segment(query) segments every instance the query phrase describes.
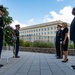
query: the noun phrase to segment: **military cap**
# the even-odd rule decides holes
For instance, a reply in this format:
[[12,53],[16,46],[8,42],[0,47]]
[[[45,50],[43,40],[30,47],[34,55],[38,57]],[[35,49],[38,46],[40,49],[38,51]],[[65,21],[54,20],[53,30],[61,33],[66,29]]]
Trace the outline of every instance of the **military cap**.
[[3,12],[4,12],[4,8],[1,4],[0,6],[0,10]]
[[20,27],[20,25],[18,24],[16,25],[14,26],[16,27]]
[[62,26],[60,25],[58,25],[56,26],[62,28]]

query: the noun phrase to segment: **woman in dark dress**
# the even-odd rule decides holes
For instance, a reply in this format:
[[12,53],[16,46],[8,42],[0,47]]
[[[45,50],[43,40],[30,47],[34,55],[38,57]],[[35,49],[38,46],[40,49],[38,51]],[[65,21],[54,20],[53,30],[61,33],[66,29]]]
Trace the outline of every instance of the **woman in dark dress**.
[[68,60],[68,30],[67,23],[63,22],[62,25],[63,29],[62,34],[63,38],[62,36],[63,40],[63,46],[64,56],[64,60],[61,62],[67,62]]

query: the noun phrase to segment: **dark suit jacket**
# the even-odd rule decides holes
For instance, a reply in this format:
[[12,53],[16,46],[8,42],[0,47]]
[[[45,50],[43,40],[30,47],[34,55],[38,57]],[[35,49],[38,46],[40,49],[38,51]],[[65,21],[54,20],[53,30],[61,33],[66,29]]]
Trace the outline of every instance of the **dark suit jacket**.
[[71,24],[70,29],[70,41],[71,39],[74,43],[75,42],[75,16]]
[[3,29],[1,27],[5,27],[4,26],[3,18],[0,16],[0,39],[3,39]]
[[19,44],[19,31],[15,29],[16,36],[17,38],[16,43]]

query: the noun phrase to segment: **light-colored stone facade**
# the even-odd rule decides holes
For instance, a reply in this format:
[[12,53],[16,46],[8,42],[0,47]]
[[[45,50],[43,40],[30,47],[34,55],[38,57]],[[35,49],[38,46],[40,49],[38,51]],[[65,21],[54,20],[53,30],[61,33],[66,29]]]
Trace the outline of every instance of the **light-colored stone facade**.
[[62,23],[62,21],[54,21],[52,22],[44,23],[30,26],[21,28],[20,31],[20,38],[21,38],[25,41],[31,41],[32,42],[38,40],[49,41],[54,42],[54,38],[56,34],[57,28],[58,23],[60,26]]

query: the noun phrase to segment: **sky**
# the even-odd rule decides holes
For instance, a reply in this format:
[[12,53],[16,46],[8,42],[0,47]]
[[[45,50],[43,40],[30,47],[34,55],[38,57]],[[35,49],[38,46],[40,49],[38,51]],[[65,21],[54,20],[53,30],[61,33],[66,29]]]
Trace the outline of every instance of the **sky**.
[[9,24],[13,27],[15,27],[16,24],[20,24],[22,28],[23,27],[33,25],[43,23],[54,21],[59,20],[66,22],[71,23],[72,20],[74,16],[71,14],[73,6],[74,8],[75,6],[75,0],[0,0],[0,5],[2,5],[8,8],[8,10],[14,21],[13,20],[12,24]]

